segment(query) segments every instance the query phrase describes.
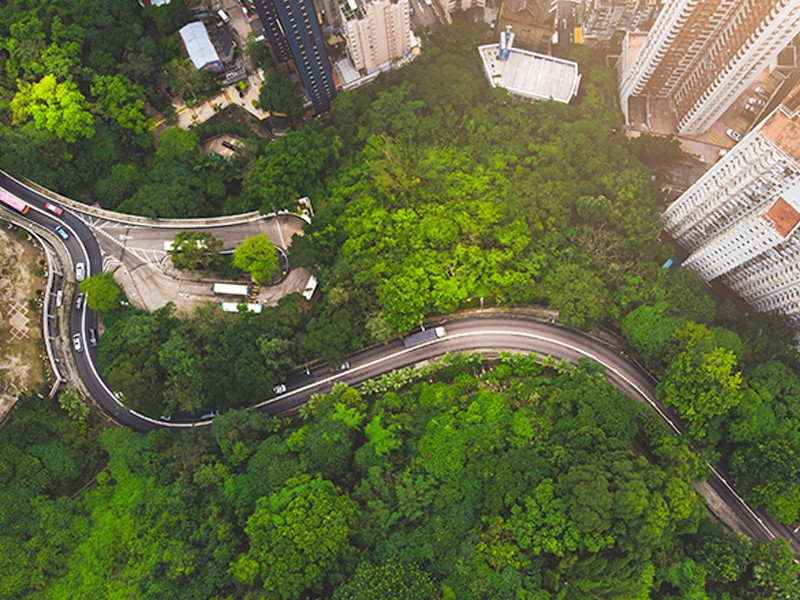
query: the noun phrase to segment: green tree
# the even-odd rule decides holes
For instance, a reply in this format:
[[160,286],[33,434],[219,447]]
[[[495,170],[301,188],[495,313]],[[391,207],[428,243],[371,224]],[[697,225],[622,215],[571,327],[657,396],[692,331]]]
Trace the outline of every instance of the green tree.
[[156,155],[160,161],[169,162],[193,163],[200,157],[199,150],[199,137],[194,131],[177,128],[166,128],[159,134],[158,143],[158,149]]
[[250,273],[253,278],[263,284],[270,283],[278,267],[278,255],[276,249],[265,234],[260,234],[245,239],[234,251],[231,264],[244,272]]
[[143,89],[121,74],[111,76],[99,75],[95,78],[91,90],[92,94],[97,98],[97,112],[105,118],[116,123],[123,129],[127,129],[139,134],[143,133],[153,125],[153,121],[144,114],[145,96]]
[[273,70],[269,75],[267,80],[261,87],[259,98],[259,104],[263,110],[271,112],[283,113],[294,119],[302,115],[302,103],[296,87],[285,72],[280,70]]
[[604,317],[604,305],[607,295],[607,291],[602,281],[590,271],[578,265],[572,264],[563,264],[556,269],[554,273],[545,279],[545,284],[550,300],[550,305],[559,311],[560,317],[565,324],[576,327],[589,329],[597,325]]
[[683,349],[670,363],[657,389],[665,404],[675,406],[688,425],[689,433],[696,439],[701,440],[706,437],[713,424],[718,422],[719,417],[738,405],[741,399],[743,382],[741,372],[736,370],[737,358],[733,352],[716,346],[713,332],[704,326],[689,322],[675,331],[674,337]]
[[390,560],[377,565],[367,562],[363,562],[359,564],[353,577],[334,591],[333,600],[433,600],[441,595],[428,574],[412,564],[405,564]]
[[214,269],[221,261],[220,251],[223,245],[223,241],[208,232],[182,231],[174,237],[172,248],[169,252],[171,260],[176,269],[183,270]]
[[86,296],[86,300],[89,307],[100,315],[104,316],[119,308],[120,304],[124,297],[121,289],[115,281],[113,274],[108,272],[104,272],[97,275],[90,276],[79,283],[80,289]]
[[282,488],[269,496],[259,499],[255,512],[248,520],[245,530],[249,540],[249,550],[231,565],[231,572],[237,580],[247,585],[261,584],[263,588],[284,598],[300,598],[306,591],[319,590],[326,580],[336,582],[340,580],[346,563],[355,550],[349,542],[358,513],[357,505],[328,481],[305,474],[288,480]]
[[82,401],[78,394],[71,388],[60,393],[58,397],[59,406],[64,410],[71,419],[81,422],[85,422],[90,410],[88,404]]
[[31,84],[23,81],[18,82],[19,90],[10,103],[15,123],[23,123],[31,118],[37,128],[47,130],[67,142],[76,142],[79,137],[88,138],[92,137],[95,131],[93,118],[88,109],[88,103],[76,84],[71,79],[58,83],[54,75],[45,75],[39,82]]

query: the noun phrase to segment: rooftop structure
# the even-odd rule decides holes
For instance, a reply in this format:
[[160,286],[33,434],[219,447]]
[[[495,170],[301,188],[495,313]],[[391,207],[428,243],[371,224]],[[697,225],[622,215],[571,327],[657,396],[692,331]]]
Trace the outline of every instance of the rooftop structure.
[[758,310],[784,313],[800,329],[800,203],[800,125],[798,103],[800,88],[796,88],[787,98],[786,102],[749,133],[665,211],[661,218],[662,225],[690,254],[683,264],[697,271],[708,281],[718,279]]
[[191,61],[198,70],[209,69],[207,70],[218,71],[222,70],[222,62],[207,32],[204,24],[199,21],[188,23],[188,24],[181,28],[179,32]]
[[581,79],[577,63],[570,61],[515,48],[503,49],[508,51],[508,59],[501,60],[498,44],[482,45],[478,48],[487,78],[493,87],[503,87],[511,93],[537,100],[546,100],[551,99],[568,104],[577,93]]

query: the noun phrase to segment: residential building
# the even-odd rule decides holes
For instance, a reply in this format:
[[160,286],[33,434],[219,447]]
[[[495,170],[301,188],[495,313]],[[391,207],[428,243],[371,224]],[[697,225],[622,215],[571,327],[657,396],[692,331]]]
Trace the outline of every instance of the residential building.
[[551,41],[554,31],[554,15],[550,11],[551,5],[549,0],[504,0],[498,18],[497,31],[504,31],[511,25],[516,37],[516,43],[525,49],[545,53],[549,53]]
[[332,69],[325,49],[321,30],[312,0],[253,0],[275,60],[280,64],[292,62],[310,99],[318,113],[326,112],[336,94],[335,84]]
[[394,60],[400,59],[411,50],[411,32],[409,10],[409,0],[345,0],[339,4],[342,32],[346,40],[347,51],[356,69],[369,73],[385,67]]
[[666,0],[646,39],[637,52],[623,53],[625,60],[619,62],[620,80],[619,90],[621,106],[627,121],[630,98],[635,97],[668,98],[676,115],[678,133],[685,135],[699,134],[710,128],[738,97],[800,32],[800,0]]
[[800,326],[800,236],[797,226],[800,222],[800,92],[800,85],[787,98],[782,105],[748,134],[666,210],[660,219],[664,229],[690,253],[683,265],[699,272],[707,281],[719,280],[758,310],[788,314],[795,325]]

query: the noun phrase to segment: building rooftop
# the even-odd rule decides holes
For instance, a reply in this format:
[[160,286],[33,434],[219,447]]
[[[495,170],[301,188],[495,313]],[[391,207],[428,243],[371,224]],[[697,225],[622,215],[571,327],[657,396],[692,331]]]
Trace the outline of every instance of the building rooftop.
[[198,70],[202,69],[209,66],[216,69],[221,69],[221,62],[219,56],[212,43],[204,24],[199,21],[189,23],[181,28],[179,32],[192,62]]
[[768,210],[761,218],[769,223],[775,230],[779,234],[785,239],[800,221],[800,213],[783,198],[779,198]]
[[760,133],[769,139],[784,151],[791,155],[795,160],[800,161],[800,122],[789,117],[784,111],[786,109],[779,109],[772,114],[763,125]]
[[552,27],[554,17],[550,10],[550,3],[545,0],[505,0],[502,4],[500,14],[500,18],[505,20],[511,22],[533,26],[543,26]]
[[581,77],[578,71],[578,63],[528,51],[512,48],[508,59],[503,61],[498,59],[498,44],[488,44],[478,48],[488,80],[493,87],[503,87],[512,93],[531,98],[544,100],[551,99],[568,104],[577,93]]

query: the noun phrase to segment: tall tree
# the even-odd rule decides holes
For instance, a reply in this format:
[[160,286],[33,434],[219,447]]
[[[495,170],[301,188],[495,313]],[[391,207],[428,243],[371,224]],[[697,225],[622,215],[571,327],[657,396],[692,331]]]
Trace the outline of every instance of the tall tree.
[[265,234],[259,234],[245,239],[234,251],[232,259],[233,266],[245,272],[250,273],[253,278],[263,284],[270,283],[278,267],[278,255],[276,250]]

